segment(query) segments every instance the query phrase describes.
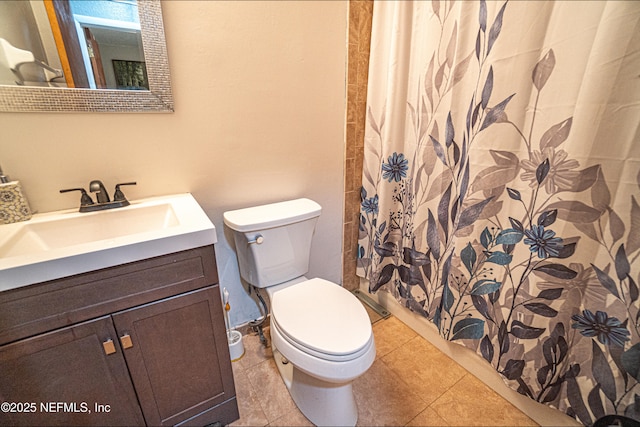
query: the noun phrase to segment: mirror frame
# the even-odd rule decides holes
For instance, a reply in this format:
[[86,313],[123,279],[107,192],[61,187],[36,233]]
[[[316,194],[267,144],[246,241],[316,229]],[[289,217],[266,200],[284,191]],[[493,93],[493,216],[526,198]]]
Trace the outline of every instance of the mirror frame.
[[0,111],[5,112],[174,112],[168,60],[160,0],[138,0],[138,11],[141,30],[143,49],[150,90],[130,90],[67,88],[0,85]]

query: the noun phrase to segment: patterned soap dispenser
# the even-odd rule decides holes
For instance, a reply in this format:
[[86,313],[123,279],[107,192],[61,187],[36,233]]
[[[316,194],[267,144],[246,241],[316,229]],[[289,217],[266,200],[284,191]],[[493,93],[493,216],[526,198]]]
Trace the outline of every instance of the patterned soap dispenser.
[[23,192],[19,181],[10,181],[8,176],[5,176],[0,167],[0,224],[6,224],[29,220],[32,214],[25,196]]

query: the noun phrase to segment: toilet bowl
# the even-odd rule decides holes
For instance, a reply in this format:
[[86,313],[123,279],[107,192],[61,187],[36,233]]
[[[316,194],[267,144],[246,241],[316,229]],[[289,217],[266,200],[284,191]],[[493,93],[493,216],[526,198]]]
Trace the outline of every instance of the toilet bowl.
[[356,297],[339,285],[320,278],[307,279],[304,275],[307,271],[313,230],[320,212],[320,206],[308,198],[231,211],[224,214],[225,224],[233,231],[241,276],[253,286],[266,289],[271,305],[271,344],[278,369],[294,401],[303,414],[316,425],[354,426],[357,420],[357,405],[353,396],[352,381],[364,373],[372,364],[375,358],[375,345],[370,321],[365,309]]
[[363,307],[353,295],[341,287],[328,281],[315,278],[275,292],[272,296],[271,332],[272,346],[277,365],[294,401],[304,415],[316,425],[355,425],[357,418],[357,408],[352,389],[352,381],[364,373],[375,360],[375,347],[369,319]]

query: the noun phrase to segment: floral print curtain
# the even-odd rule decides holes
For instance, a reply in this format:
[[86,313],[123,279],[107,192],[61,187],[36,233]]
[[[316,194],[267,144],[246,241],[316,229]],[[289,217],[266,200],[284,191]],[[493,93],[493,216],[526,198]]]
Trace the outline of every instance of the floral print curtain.
[[369,282],[369,292],[390,292],[403,306],[432,322],[443,338],[471,348],[495,368],[514,389],[536,401],[552,405],[588,426],[606,414],[617,414],[640,420],[640,124],[640,2],[614,1],[532,1],[502,2],[436,0],[409,2],[374,2],[357,272]]

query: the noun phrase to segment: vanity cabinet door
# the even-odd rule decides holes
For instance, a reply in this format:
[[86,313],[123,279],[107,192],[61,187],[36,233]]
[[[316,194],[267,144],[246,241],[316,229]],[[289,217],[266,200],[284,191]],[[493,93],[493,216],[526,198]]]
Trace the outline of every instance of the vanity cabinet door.
[[238,418],[234,387],[219,289],[216,285],[120,312],[112,315],[134,385],[147,425],[172,425],[185,422],[203,425],[218,421],[225,425]]
[[0,401],[3,405],[0,414],[0,425],[85,425],[119,425],[128,426],[145,424],[137,401],[110,316],[105,316],[94,320],[0,346]]

